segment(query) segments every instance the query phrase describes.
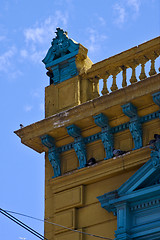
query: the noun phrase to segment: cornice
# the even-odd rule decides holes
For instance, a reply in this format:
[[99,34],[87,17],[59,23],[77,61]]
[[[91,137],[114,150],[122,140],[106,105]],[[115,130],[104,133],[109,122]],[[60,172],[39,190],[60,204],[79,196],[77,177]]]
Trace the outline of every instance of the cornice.
[[[122,105],[133,100],[135,104],[137,102],[140,106],[141,100],[140,98],[148,94],[150,95],[160,90],[160,74],[155,75],[144,80],[128,86],[113,92],[89,101],[65,111],[59,113],[30,125],[16,131],[15,130],[15,134],[21,138],[21,142],[31,148],[40,153],[46,150],[44,146],[42,145],[40,137],[46,134],[50,135],[51,133],[58,137],[59,135],[63,136],[67,135],[66,126],[70,125],[74,123],[82,121],[87,118],[100,113],[117,105]],[[153,100],[151,104],[154,104]]]

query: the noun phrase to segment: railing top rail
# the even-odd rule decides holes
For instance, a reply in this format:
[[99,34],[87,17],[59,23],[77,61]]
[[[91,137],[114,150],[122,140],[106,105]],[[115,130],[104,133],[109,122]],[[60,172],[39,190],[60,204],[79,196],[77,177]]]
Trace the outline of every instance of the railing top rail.
[[127,61],[131,60],[132,59],[137,59],[142,56],[143,56],[151,51],[156,52],[154,53],[160,55],[160,36],[157,37],[149,41],[143,43],[139,45],[127,50],[103,60],[92,65],[92,66],[87,72],[87,77],[92,77],[94,76],[96,71],[103,70],[103,68],[114,66],[127,63]]

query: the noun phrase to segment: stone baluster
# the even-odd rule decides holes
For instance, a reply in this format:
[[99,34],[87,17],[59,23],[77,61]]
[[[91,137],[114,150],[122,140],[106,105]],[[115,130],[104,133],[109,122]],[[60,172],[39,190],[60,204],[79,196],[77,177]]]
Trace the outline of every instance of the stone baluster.
[[141,64],[141,72],[139,76],[139,79],[142,80],[148,77],[146,76],[145,71],[145,65],[148,60],[150,60],[145,56],[143,56],[138,59]]
[[121,65],[122,73],[122,79],[123,77],[122,83],[122,87],[123,87],[127,86],[126,75],[126,71],[127,67],[123,65],[122,67]]
[[107,80],[110,75],[107,71],[106,73],[101,75],[101,76],[103,80],[103,88],[101,92],[103,96],[104,95],[108,93],[109,93],[107,86]]
[[151,61],[151,67],[149,73],[150,76],[152,76],[158,73],[156,71],[155,68],[155,59],[159,56],[154,52],[152,53],[147,55]]
[[138,65],[138,64],[134,59],[130,61],[129,64],[129,65],[132,69],[132,75],[130,81],[131,84],[135,83],[136,81],[137,83],[136,72],[136,68]]
[[100,96],[99,93],[99,79],[101,79],[97,76],[95,76],[95,77],[91,79],[91,80],[93,84],[93,98],[96,98]]
[[111,88],[110,88],[112,92],[118,89],[118,87],[116,82],[116,78],[117,74],[121,71],[120,70],[118,67],[116,68],[112,71],[113,80]]

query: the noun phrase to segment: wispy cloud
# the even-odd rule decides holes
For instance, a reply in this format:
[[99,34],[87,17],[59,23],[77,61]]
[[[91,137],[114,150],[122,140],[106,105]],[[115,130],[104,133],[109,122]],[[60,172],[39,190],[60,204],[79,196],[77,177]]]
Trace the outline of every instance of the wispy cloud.
[[140,0],[127,0],[127,4],[131,7],[133,11],[137,14],[139,13],[140,5],[141,1],[140,3]]
[[20,55],[23,60],[27,58],[28,59],[32,61],[34,63],[41,63],[41,61],[44,57],[46,53],[46,49],[50,48],[49,47],[49,44],[55,35],[55,31],[57,27],[59,27],[66,28],[68,20],[68,12],[62,12],[57,10],[54,15],[55,16],[50,16],[46,18],[43,22],[37,22],[35,25],[24,30],[24,34],[26,45],[27,46],[20,51]]
[[117,3],[113,6],[115,18],[114,21],[114,23],[118,25],[120,28],[125,21],[126,13],[126,12],[125,8],[120,5],[120,4]]
[[104,26],[106,25],[106,22],[104,18],[102,17],[98,17],[98,21],[99,20],[101,25]]
[[89,38],[86,42],[86,47],[88,48],[89,52],[90,53],[92,54],[96,52],[100,49],[102,43],[106,38],[107,40],[107,36],[102,34],[100,34],[93,28],[88,28],[87,30]]
[[15,46],[10,47],[6,52],[5,52],[1,55],[0,56],[0,71],[6,72],[8,68],[11,64],[11,61],[14,55],[16,54],[17,50]]
[[53,37],[56,27],[60,25],[65,26],[66,26],[68,18],[68,14],[67,13],[63,13],[60,11],[56,11],[54,15],[55,16],[50,16],[41,23],[36,23],[35,26],[25,29],[24,32],[25,39],[27,42],[37,43],[35,44],[40,43],[40,44],[48,42],[48,38],[50,41]]
[[28,105],[24,106],[25,113],[26,112],[30,112],[33,108],[33,106],[31,105]]

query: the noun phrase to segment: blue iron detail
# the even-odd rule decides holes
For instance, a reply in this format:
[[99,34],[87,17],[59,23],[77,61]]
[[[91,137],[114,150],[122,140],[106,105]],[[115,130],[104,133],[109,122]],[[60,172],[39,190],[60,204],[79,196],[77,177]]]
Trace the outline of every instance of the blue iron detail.
[[41,140],[42,144],[48,148],[48,157],[51,164],[53,168],[54,172],[54,178],[59,176],[61,175],[60,162],[59,153],[57,147],[56,149],[54,138],[52,138],[52,137],[48,135],[45,135],[41,137]]
[[[45,65],[45,66],[49,71],[52,75],[50,78],[51,78],[51,83],[56,84],[57,84],[66,80],[74,76],[78,75],[78,70],[76,66],[76,56],[80,54],[81,54],[82,58],[86,58],[87,50],[79,44],[74,41],[73,40],[68,38],[67,32],[63,31],[63,29],[57,28],[56,36],[51,43],[52,46],[49,49],[46,56],[42,61]],[[83,48],[83,51],[79,51],[80,48]]]
[[131,103],[129,103],[124,105],[123,104],[122,109],[125,115],[127,115],[130,119],[129,125],[129,129],[132,135],[134,143],[134,149],[138,149],[142,147],[143,146],[142,139],[142,128],[139,116],[138,116],[136,107]]
[[71,125],[67,127],[66,126],[67,130],[67,131],[70,136],[74,138],[74,145],[73,145],[79,161],[79,167],[78,169],[82,168],[86,166],[87,159],[86,158],[86,149],[84,140],[82,136],[81,137],[81,133],[80,128],[79,129],[76,125],[72,124],[74,125]]
[[95,124],[100,127],[101,127],[101,139],[103,143],[105,149],[106,155],[105,161],[106,160],[113,157],[113,147],[114,149],[113,137],[110,126],[109,126],[108,122],[108,118],[102,113],[99,114],[95,116],[93,116],[94,118]]

